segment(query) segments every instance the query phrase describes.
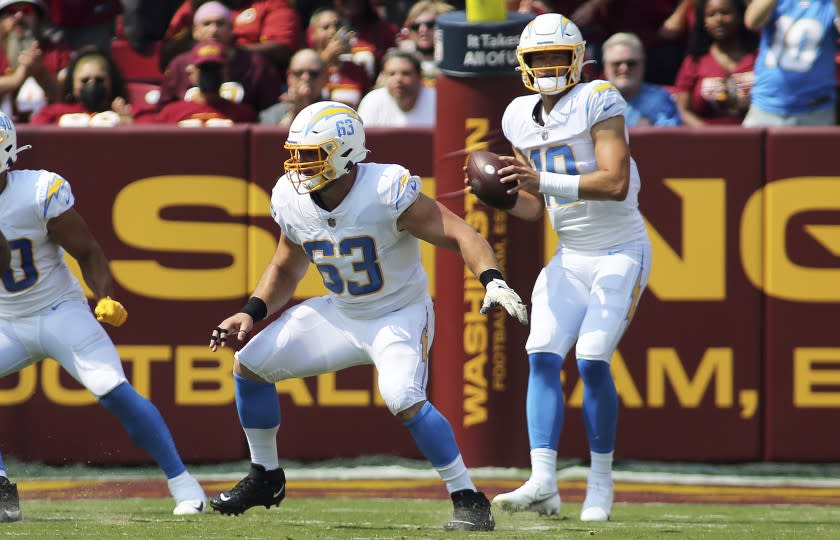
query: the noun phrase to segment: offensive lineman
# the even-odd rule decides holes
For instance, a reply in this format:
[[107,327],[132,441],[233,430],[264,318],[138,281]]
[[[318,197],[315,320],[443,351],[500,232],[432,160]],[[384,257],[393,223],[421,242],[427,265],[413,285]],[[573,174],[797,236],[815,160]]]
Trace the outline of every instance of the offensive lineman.
[[311,262],[317,266],[330,295],[309,299],[289,309],[258,334],[236,354],[234,366],[236,406],[250,449],[252,463],[249,474],[231,489],[212,498],[211,505],[222,514],[239,514],[256,505],[279,505],[285,495],[285,476],[278,460],[276,437],[280,422],[280,407],[274,383],[283,379],[310,376],[363,364],[374,364],[378,372],[379,389],[390,411],[405,424],[422,452],[443,478],[454,505],[454,518],[445,524],[446,530],[492,530],[495,525],[486,496],[476,490],[463,461],[450,424],[426,398],[429,352],[434,334],[434,313],[424,270],[419,259],[419,239],[460,252],[466,264],[487,288],[481,313],[498,304],[526,325],[528,312],[518,295],[505,283],[490,245],[468,224],[440,204],[420,192],[420,179],[398,164],[360,163],[366,156],[364,127],[356,111],[341,102],[320,102],[304,108],[293,120],[285,147],[292,157],[284,163],[286,174],[278,180],[272,192],[271,211],[282,232],[275,252],[252,296],[241,311],[222,321],[211,333],[210,347],[214,352],[231,334],[243,341],[255,323],[286,305]]
[[501,126],[516,155],[502,158],[510,164],[497,172],[519,197],[510,214],[533,222],[546,212],[559,239],[558,250],[537,278],[532,295],[532,325],[526,345],[530,367],[526,406],[532,469],[530,479],[515,491],[496,496],[493,502],[506,510],[558,514],[560,506],[556,474],[556,452],[564,416],[564,396],[559,377],[564,357],[575,344],[579,372],[584,384],[583,415],[592,461],[580,519],[584,521],[608,521],[613,501],[612,464],[619,402],[610,369],[611,357],[631,319],[650,273],[650,245],[637,203],[641,180],[630,153],[623,114],[627,105],[616,88],[606,81],[580,82],[585,43],[577,26],[561,14],[542,14],[531,21],[523,31],[516,51],[524,85],[536,94],[516,98],[506,107]]
[[[0,111],[0,228],[6,236],[12,255],[11,265],[2,275],[0,290],[0,377],[16,372],[48,356],[54,359],[97,398],[102,405],[119,419],[136,444],[145,450],[166,473],[169,489],[176,503],[173,514],[186,515],[203,513],[206,498],[202,488],[185,468],[166,424],[155,406],[137,393],[125,377],[120,358],[108,335],[97,320],[118,327],[126,321],[128,311],[111,297],[113,284],[108,262],[102,249],[73,205],[74,197],[69,183],[59,175],[45,170],[9,170],[19,152],[29,147],[17,148],[15,127],[9,118]],[[0,522],[20,520],[20,513],[16,484],[10,484],[0,457]],[[87,284],[98,300],[94,318],[82,289],[64,262],[65,250],[78,261]]]

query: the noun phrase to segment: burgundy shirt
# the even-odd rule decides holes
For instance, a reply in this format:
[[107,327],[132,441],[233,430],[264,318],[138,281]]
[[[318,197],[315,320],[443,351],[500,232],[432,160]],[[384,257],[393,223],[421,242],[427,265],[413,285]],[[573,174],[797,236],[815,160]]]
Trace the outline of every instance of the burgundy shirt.
[[686,57],[677,75],[675,87],[677,92],[687,92],[690,97],[690,110],[703,120],[711,124],[733,125],[740,124],[746,113],[746,109],[739,110],[731,105],[729,98],[731,92],[737,92],[737,95],[744,97],[750,93],[754,80],[753,68],[755,63],[755,54],[749,53],[742,58],[732,72],[728,71],[713,58],[710,52],[695,61],[690,55]]
[[[228,63],[227,79],[240,84],[244,93],[240,102],[249,105],[257,111],[263,110],[277,102],[284,85],[279,71],[260,54],[237,48]],[[171,102],[184,99],[186,92],[194,86],[190,81],[185,67],[190,64],[192,53],[188,51],[177,56],[170,62],[161,82],[159,108]]]
[[225,100],[215,105],[204,103],[178,101],[167,104],[157,115],[149,115],[138,118],[138,123],[162,123],[186,126],[222,125],[226,122],[239,123],[257,122],[257,115],[251,107],[244,104],[230,102]]

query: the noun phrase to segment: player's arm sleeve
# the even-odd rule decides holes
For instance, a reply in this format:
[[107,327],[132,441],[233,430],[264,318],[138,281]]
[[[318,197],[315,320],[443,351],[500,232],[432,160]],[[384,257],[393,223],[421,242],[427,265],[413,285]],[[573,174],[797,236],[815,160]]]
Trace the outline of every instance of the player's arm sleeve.
[[421,191],[421,180],[418,176],[412,175],[408,169],[398,165],[390,165],[382,174],[379,185],[379,196],[381,201],[386,207],[387,211],[391,214],[395,221],[419,198]]
[[592,126],[610,118],[623,115],[627,107],[626,103],[618,90],[610,83],[602,80],[601,82],[591,85],[589,96],[586,103],[588,123]]
[[300,242],[294,233],[293,228],[288,226],[282,215],[281,209],[284,204],[284,199],[288,194],[284,195],[284,186],[280,182],[288,182],[285,176],[280,178],[273,188],[269,208],[272,219],[277,223],[283,233],[291,243],[299,244]]
[[36,202],[40,218],[45,222],[62,214],[66,211],[74,206],[75,200],[69,182],[62,177],[48,171],[42,171],[38,179],[36,186]]

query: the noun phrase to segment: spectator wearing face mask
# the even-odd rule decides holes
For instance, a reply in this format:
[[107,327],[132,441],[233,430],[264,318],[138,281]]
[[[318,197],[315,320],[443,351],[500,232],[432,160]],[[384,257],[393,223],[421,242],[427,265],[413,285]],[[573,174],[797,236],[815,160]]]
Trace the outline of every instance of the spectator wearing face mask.
[[108,54],[94,47],[81,48],[68,67],[68,73],[63,86],[64,102],[46,105],[31,120],[31,124],[56,125],[63,127],[111,127],[121,125],[128,125],[133,123],[132,109],[127,100],[124,82],[119,69]]
[[225,77],[226,53],[224,44],[213,39],[197,43],[191,52],[190,62],[186,69],[192,83],[197,90],[190,95],[190,100],[184,99],[166,104],[157,115],[145,116],[137,120],[142,123],[166,123],[186,127],[224,127],[239,123],[257,122],[257,115],[253,108],[246,104],[229,101],[222,96],[220,92]]
[[166,70],[161,83],[158,107],[161,108],[170,102],[181,100],[189,101],[198,92],[187,68],[193,60],[193,51],[194,44],[206,40],[215,40],[225,45],[225,76],[220,93],[229,101],[250,105],[256,111],[262,110],[276,103],[282,91],[283,81],[277,69],[257,53],[246,50],[234,43],[233,15],[230,9],[223,4],[214,0],[203,4],[196,9],[193,20],[192,33],[193,45],[187,51],[180,54],[173,59]]

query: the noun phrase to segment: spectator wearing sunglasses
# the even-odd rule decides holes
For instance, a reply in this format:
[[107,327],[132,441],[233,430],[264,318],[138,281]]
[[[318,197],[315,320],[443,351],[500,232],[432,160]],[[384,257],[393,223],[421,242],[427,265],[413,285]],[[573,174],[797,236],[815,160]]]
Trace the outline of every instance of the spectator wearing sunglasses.
[[403,28],[400,32],[399,49],[416,53],[421,63],[421,71],[424,83],[428,86],[434,86],[434,82],[437,72],[437,68],[434,61],[435,44],[434,33],[436,26],[436,19],[439,15],[452,11],[454,6],[438,0],[420,0],[409,9]]
[[261,124],[274,125],[288,127],[297,114],[306,107],[323,99],[323,95],[327,78],[326,67],[317,52],[312,49],[306,48],[298,51],[292,56],[287,74],[287,91],[280,97],[280,102],[260,112],[259,117]]
[[117,66],[107,53],[92,46],[85,46],[78,51],[68,67],[68,74],[63,83],[64,101],[47,105],[32,118],[31,123],[41,125],[56,125],[62,127],[110,127],[133,124],[132,110],[127,98],[123,78]]
[[643,82],[643,77],[645,70],[645,52],[641,41],[636,34],[622,32],[611,35],[603,44],[602,53],[605,78],[617,88],[627,103],[627,107],[624,114],[626,127],[652,126],[672,126],[681,125],[682,121],[674,99],[664,87]]

